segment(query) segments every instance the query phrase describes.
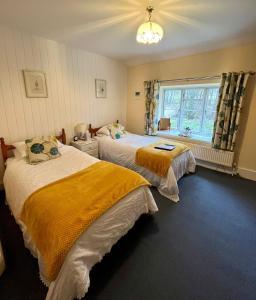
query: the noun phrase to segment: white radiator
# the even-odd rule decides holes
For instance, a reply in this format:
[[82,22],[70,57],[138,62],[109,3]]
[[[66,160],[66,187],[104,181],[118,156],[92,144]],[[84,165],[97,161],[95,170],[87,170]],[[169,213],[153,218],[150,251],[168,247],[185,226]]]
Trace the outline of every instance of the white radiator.
[[185,143],[186,144],[190,147],[193,154],[194,154],[195,158],[200,160],[228,167],[232,167],[233,166],[234,156],[234,152],[226,151],[215,149],[205,146],[199,144]]

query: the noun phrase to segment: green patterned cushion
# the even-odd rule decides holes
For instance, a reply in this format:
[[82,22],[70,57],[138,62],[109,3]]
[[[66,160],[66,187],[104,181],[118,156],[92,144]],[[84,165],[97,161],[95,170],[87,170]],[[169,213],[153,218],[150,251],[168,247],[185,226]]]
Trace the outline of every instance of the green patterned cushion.
[[39,137],[31,139],[29,139],[25,141],[27,149],[28,159],[28,163],[32,164],[36,164],[45,161],[59,157],[61,154],[59,153],[57,139],[53,136],[48,136],[50,137],[45,137],[41,138]]
[[110,125],[109,124],[108,128],[110,131],[111,137],[114,139],[118,139],[122,137],[122,136],[126,134],[125,127],[118,123],[114,123]]

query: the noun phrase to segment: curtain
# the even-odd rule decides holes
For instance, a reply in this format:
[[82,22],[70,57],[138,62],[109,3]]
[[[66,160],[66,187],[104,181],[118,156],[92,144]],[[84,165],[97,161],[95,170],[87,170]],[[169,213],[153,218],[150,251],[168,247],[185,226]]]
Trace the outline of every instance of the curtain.
[[245,96],[245,91],[248,79],[250,75],[247,73],[242,72],[238,73],[231,72],[229,73],[223,73],[221,77],[221,83],[219,93],[219,98],[217,108],[216,121],[215,119],[212,143],[213,148],[231,151],[234,151],[239,126],[240,122],[241,112]]
[[157,133],[158,122],[157,117],[157,112],[159,100],[159,91],[160,85],[159,81],[155,80],[151,80],[153,81],[146,81],[144,82],[145,94],[145,106],[146,106],[144,130],[146,135],[156,135]]

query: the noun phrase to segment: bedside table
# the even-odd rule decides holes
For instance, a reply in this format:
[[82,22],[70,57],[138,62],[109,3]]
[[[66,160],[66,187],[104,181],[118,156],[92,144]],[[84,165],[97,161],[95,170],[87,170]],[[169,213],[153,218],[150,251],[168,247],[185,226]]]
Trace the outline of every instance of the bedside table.
[[83,152],[85,152],[90,155],[95,157],[98,158],[98,143],[96,139],[91,139],[87,141],[77,140],[79,141],[73,141],[69,144],[72,146],[78,149]]

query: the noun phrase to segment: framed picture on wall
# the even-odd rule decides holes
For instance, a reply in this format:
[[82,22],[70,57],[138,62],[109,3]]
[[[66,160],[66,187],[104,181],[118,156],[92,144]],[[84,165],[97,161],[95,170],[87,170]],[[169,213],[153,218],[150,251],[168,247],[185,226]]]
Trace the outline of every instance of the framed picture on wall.
[[31,98],[47,98],[48,96],[46,80],[46,76],[44,72],[40,71],[23,70],[24,83],[25,85],[26,97]]
[[95,79],[95,86],[96,98],[106,98],[107,96],[107,84],[106,80],[99,79]]

